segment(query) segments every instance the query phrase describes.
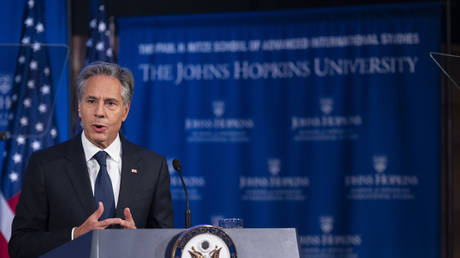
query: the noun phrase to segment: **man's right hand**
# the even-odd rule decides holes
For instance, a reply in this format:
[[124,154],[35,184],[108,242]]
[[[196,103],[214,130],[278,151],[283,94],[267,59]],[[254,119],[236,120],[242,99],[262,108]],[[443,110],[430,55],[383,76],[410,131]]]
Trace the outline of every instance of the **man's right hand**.
[[75,228],[74,233],[74,239],[93,230],[98,229],[104,229],[111,225],[117,224],[121,224],[123,219],[119,218],[110,218],[100,221],[99,220],[99,219],[103,213],[104,209],[103,203],[99,201],[98,206],[99,206],[97,210],[92,214],[91,214],[85,222],[79,226]]

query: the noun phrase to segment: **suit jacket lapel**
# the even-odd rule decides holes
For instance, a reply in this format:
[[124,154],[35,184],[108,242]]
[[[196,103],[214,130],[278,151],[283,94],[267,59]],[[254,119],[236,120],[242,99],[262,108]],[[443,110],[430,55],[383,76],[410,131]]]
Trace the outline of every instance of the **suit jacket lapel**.
[[69,177],[71,182],[73,186],[73,190],[80,201],[81,206],[82,206],[87,216],[91,214],[98,208],[93,195],[90,181],[85,159],[83,148],[81,141],[80,134],[72,139],[66,152],[66,156],[69,161],[66,172]]
[[135,150],[132,144],[127,141],[121,134],[120,138],[122,146],[122,162],[121,179],[119,195],[117,207],[116,212],[116,217],[124,218],[123,212],[124,208],[129,207],[130,202],[134,192],[140,181],[142,177],[142,172],[139,166],[140,157],[136,155]]

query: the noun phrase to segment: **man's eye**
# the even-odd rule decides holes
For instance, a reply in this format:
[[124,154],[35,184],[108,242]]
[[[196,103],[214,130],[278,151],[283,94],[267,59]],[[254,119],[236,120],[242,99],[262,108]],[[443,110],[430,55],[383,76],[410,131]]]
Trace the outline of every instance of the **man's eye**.
[[95,103],[95,100],[93,99],[89,99],[88,98],[87,103]]

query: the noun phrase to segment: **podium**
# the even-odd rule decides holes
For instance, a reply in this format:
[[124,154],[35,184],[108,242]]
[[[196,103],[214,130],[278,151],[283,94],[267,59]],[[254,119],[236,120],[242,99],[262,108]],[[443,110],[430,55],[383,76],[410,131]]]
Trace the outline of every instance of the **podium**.
[[[55,258],[59,257],[76,258],[102,258],[149,257],[162,258],[171,257],[171,250],[175,240],[185,229],[139,229],[133,230],[111,229],[93,231],[63,245],[58,247],[42,256],[44,258]],[[234,242],[237,252],[238,258],[267,258],[271,257],[296,258],[300,257],[299,252],[296,229],[292,228],[264,228],[252,229],[243,228],[239,229],[223,229]]]

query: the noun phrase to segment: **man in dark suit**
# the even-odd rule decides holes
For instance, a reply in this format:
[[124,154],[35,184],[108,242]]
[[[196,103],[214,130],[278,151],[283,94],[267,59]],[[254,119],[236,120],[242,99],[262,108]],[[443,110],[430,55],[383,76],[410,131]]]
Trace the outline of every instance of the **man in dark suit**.
[[127,141],[118,131],[128,115],[134,84],[133,76],[129,70],[110,63],[97,62],[85,67],[79,76],[77,89],[79,115],[82,122],[83,132],[75,138],[47,149],[32,154],[27,168],[21,193],[12,227],[12,234],[9,244],[9,253],[11,257],[36,257],[68,241],[95,229],[103,229],[109,227],[136,228],[173,227],[173,219],[168,168],[165,159],[159,155]]

